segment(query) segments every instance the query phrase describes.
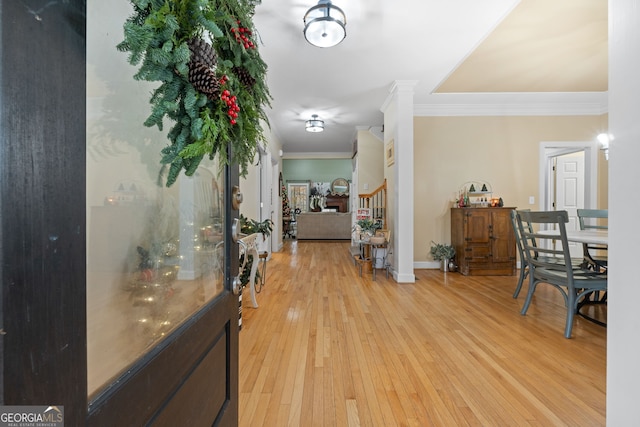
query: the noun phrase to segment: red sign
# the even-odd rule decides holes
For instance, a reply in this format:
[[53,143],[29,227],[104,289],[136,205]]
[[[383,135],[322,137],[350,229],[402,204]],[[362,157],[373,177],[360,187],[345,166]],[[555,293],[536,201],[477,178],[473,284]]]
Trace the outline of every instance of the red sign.
[[364,219],[370,219],[371,217],[371,209],[367,208],[358,208],[356,212],[356,221]]

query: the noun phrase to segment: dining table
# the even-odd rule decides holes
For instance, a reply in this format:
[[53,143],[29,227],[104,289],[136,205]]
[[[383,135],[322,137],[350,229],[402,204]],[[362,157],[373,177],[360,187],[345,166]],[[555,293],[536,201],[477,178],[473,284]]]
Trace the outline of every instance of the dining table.
[[567,230],[567,240],[570,241],[580,243],[602,245],[608,245],[608,230],[604,229],[587,229],[585,230]]
[[[608,230],[604,229],[588,229],[584,230],[566,230],[567,240],[571,242],[590,244],[608,245]],[[542,230],[538,232],[541,234],[551,236],[559,236],[559,232],[556,230]]]

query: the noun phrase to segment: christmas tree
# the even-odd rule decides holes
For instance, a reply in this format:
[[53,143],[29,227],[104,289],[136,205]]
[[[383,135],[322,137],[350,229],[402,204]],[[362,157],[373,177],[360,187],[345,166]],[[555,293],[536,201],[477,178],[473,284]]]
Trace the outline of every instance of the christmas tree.
[[289,201],[286,188],[283,183],[281,188],[282,206],[282,213],[283,217],[286,217],[291,215],[291,210],[289,206]]

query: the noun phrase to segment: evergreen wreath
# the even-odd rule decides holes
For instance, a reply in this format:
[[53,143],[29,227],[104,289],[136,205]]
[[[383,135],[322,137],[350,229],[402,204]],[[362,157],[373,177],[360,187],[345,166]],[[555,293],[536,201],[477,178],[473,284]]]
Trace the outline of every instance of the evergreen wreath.
[[150,99],[151,113],[143,124],[148,127],[156,126],[162,131],[164,117],[176,122],[167,135],[171,144],[161,150],[161,163],[169,166],[166,187],[172,186],[183,168],[187,176],[193,175],[205,154],[212,158],[218,153],[221,165],[229,164],[228,147],[233,153],[233,160],[240,166],[240,175],[245,177],[255,156],[258,143],[266,144],[262,123],[269,124],[263,107],[270,105],[271,97],[265,82],[267,66],[259,55],[252,19],[258,0],[130,0],[135,12],[124,22],[124,40],[116,46],[120,52],[129,52],[128,63],[141,66],[133,79],[162,83],[153,92]]

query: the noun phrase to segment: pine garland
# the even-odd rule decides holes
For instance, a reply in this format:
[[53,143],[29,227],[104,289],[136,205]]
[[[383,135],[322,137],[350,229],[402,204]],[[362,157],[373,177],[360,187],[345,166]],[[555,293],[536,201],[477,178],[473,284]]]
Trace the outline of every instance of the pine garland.
[[[148,127],[156,126],[162,131],[165,117],[174,122],[173,128],[167,133],[171,144],[161,149],[162,163],[170,166],[166,184],[171,187],[183,169],[188,176],[192,175],[206,154],[211,158],[218,154],[222,165],[229,164],[227,150],[230,145],[235,161],[240,166],[240,176],[245,176],[255,156],[258,143],[266,144],[262,123],[269,123],[263,107],[270,105],[271,97],[265,82],[267,66],[259,55],[252,20],[257,0],[131,0],[135,13],[124,23],[124,39],[117,47],[118,51],[129,52],[128,61],[131,65],[140,66],[133,79],[162,83],[150,97],[151,113],[143,124]],[[216,67],[191,60],[198,57],[190,50],[190,46],[201,46],[208,37],[211,41],[217,57]]]

